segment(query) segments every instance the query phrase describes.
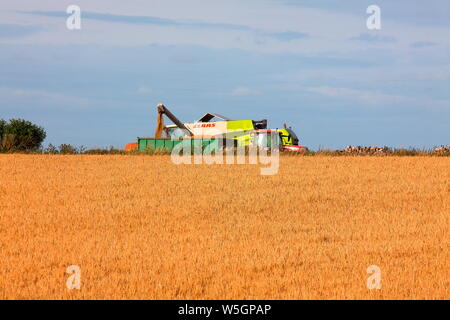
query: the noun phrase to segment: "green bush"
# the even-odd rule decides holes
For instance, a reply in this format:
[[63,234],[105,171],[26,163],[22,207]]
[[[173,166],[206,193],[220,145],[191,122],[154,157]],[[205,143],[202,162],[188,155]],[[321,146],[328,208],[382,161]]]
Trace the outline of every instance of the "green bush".
[[82,152],[83,154],[94,155],[110,155],[123,154],[127,154],[124,150],[113,148],[115,147],[111,146],[108,148],[96,148],[85,150]]
[[77,147],[70,144],[62,144],[58,146],[58,147],[50,143],[47,147],[48,148],[41,149],[41,153],[48,154],[57,154],[68,155],[79,154],[83,154],[86,150],[84,146]]
[[4,151],[26,151],[39,149],[46,136],[46,132],[43,128],[23,119],[11,119],[8,124],[5,120],[0,120],[0,149]]
[[59,153],[62,154],[76,154],[78,153],[78,149],[75,147],[69,144],[61,144],[59,147]]
[[59,151],[57,147],[50,143],[47,148],[43,149],[42,152],[46,154],[59,154]]

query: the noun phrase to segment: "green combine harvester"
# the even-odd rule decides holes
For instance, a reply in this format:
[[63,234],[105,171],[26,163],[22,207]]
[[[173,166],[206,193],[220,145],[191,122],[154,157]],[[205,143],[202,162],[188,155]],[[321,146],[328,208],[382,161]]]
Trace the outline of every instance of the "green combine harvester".
[[[142,152],[150,150],[164,150],[170,152],[177,144],[182,143],[191,144],[192,148],[196,145],[201,145],[202,149],[219,145],[219,140],[222,139],[222,145],[232,142],[234,146],[244,147],[252,145],[265,148],[271,148],[271,138],[276,135],[278,144],[281,151],[298,151],[307,150],[307,148],[299,145],[299,139],[292,129],[284,125],[284,128],[278,129],[267,129],[267,120],[232,120],[218,114],[212,113],[207,113],[194,123],[181,123],[162,103],[157,106],[158,114],[158,119],[155,137],[151,138],[143,138],[139,137],[137,143],[130,143],[125,148],[126,151],[136,149]],[[163,115],[168,118],[174,123],[171,125],[164,125]],[[211,121],[215,119],[219,121]]]

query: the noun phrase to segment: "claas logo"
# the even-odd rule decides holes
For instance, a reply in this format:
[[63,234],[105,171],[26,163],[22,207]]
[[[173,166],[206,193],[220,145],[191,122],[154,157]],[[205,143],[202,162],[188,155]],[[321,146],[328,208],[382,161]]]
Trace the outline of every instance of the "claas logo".
[[192,127],[195,128],[206,128],[215,127],[216,124],[214,123],[208,123],[204,124],[196,124]]

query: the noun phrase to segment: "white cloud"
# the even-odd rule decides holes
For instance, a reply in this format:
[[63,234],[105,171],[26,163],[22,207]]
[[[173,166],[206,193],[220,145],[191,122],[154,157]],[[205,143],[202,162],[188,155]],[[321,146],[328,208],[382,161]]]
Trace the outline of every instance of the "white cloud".
[[10,101],[14,102],[14,104],[26,105],[31,108],[38,104],[42,105],[46,105],[50,107],[85,107],[92,104],[92,101],[86,98],[77,96],[42,90],[28,89],[4,87],[0,87],[0,99],[6,104]]
[[[292,52],[310,54],[338,52],[346,54],[370,47],[408,52],[411,43],[425,40],[437,44],[450,46],[449,27],[419,27],[386,21],[378,35],[384,39],[393,38],[397,39],[399,43],[379,42],[369,44],[347,40],[368,31],[365,24],[366,13],[362,11],[360,15],[298,6],[287,6],[279,2],[254,0],[244,1],[232,0],[219,2],[202,0],[182,1],[170,0],[134,1],[132,6],[128,2],[100,0],[96,1],[80,0],[77,3],[83,11],[122,16],[143,16],[180,21],[179,25],[142,25],[108,22],[82,18],[82,31],[68,31],[63,17],[56,18],[16,13],[22,11],[57,11],[64,14],[66,8],[58,2],[44,0],[32,4],[28,1],[18,0],[13,2],[1,2],[0,7],[0,20],[6,23],[17,23],[44,26],[46,31],[24,39],[8,39],[0,41],[0,43],[51,44],[97,44],[129,46],[154,44],[167,45],[196,45],[219,49],[236,48],[261,52]],[[259,40],[265,34],[287,34],[308,35],[298,41],[287,41],[283,38],[269,37]],[[249,29],[229,28],[187,27],[195,23],[206,24],[245,26]]]
[[377,91],[363,90],[358,90],[349,88],[345,88],[325,86],[318,87],[309,87],[304,90],[333,98],[360,101],[370,105],[380,105],[378,106],[398,104],[411,105],[425,107],[431,107],[450,108],[450,101],[439,100],[435,100],[425,97],[416,97],[393,94],[389,94]]
[[145,86],[140,86],[136,91],[136,93],[143,95],[149,94],[153,91],[151,89]]
[[260,91],[251,89],[246,87],[238,87],[231,92],[231,95],[238,96],[249,96],[260,95],[261,93]]
[[366,103],[373,104],[391,102],[410,102],[416,100],[411,98],[399,95],[395,95],[387,94],[375,91],[371,91],[357,90],[348,88],[344,88],[325,86],[315,87],[306,88],[306,91],[317,93],[323,95],[330,97],[337,98],[341,98],[354,100],[358,100],[362,101]]

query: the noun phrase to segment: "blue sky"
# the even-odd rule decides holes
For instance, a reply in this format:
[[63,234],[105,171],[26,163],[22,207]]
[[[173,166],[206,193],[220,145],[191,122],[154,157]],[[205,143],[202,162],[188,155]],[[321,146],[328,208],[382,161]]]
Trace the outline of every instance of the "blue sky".
[[[156,120],[156,105],[163,102],[183,121],[193,121],[206,112],[216,112],[234,119],[268,119],[271,128],[281,127],[284,121],[293,127],[303,144],[314,149],[320,147],[340,148],[349,145],[385,145],[397,147],[430,147],[450,143],[450,2],[441,0],[423,2],[375,0],[319,1],[306,0],[152,1],[7,1],[0,3],[0,118],[24,118],[44,126],[49,134],[46,143],[68,143],[90,147],[112,145],[120,147],[140,136],[152,136]],[[69,31],[66,27],[66,8],[73,3],[81,7],[82,13],[82,30]],[[368,30],[366,26],[366,9],[371,3],[381,7],[382,30]]]

